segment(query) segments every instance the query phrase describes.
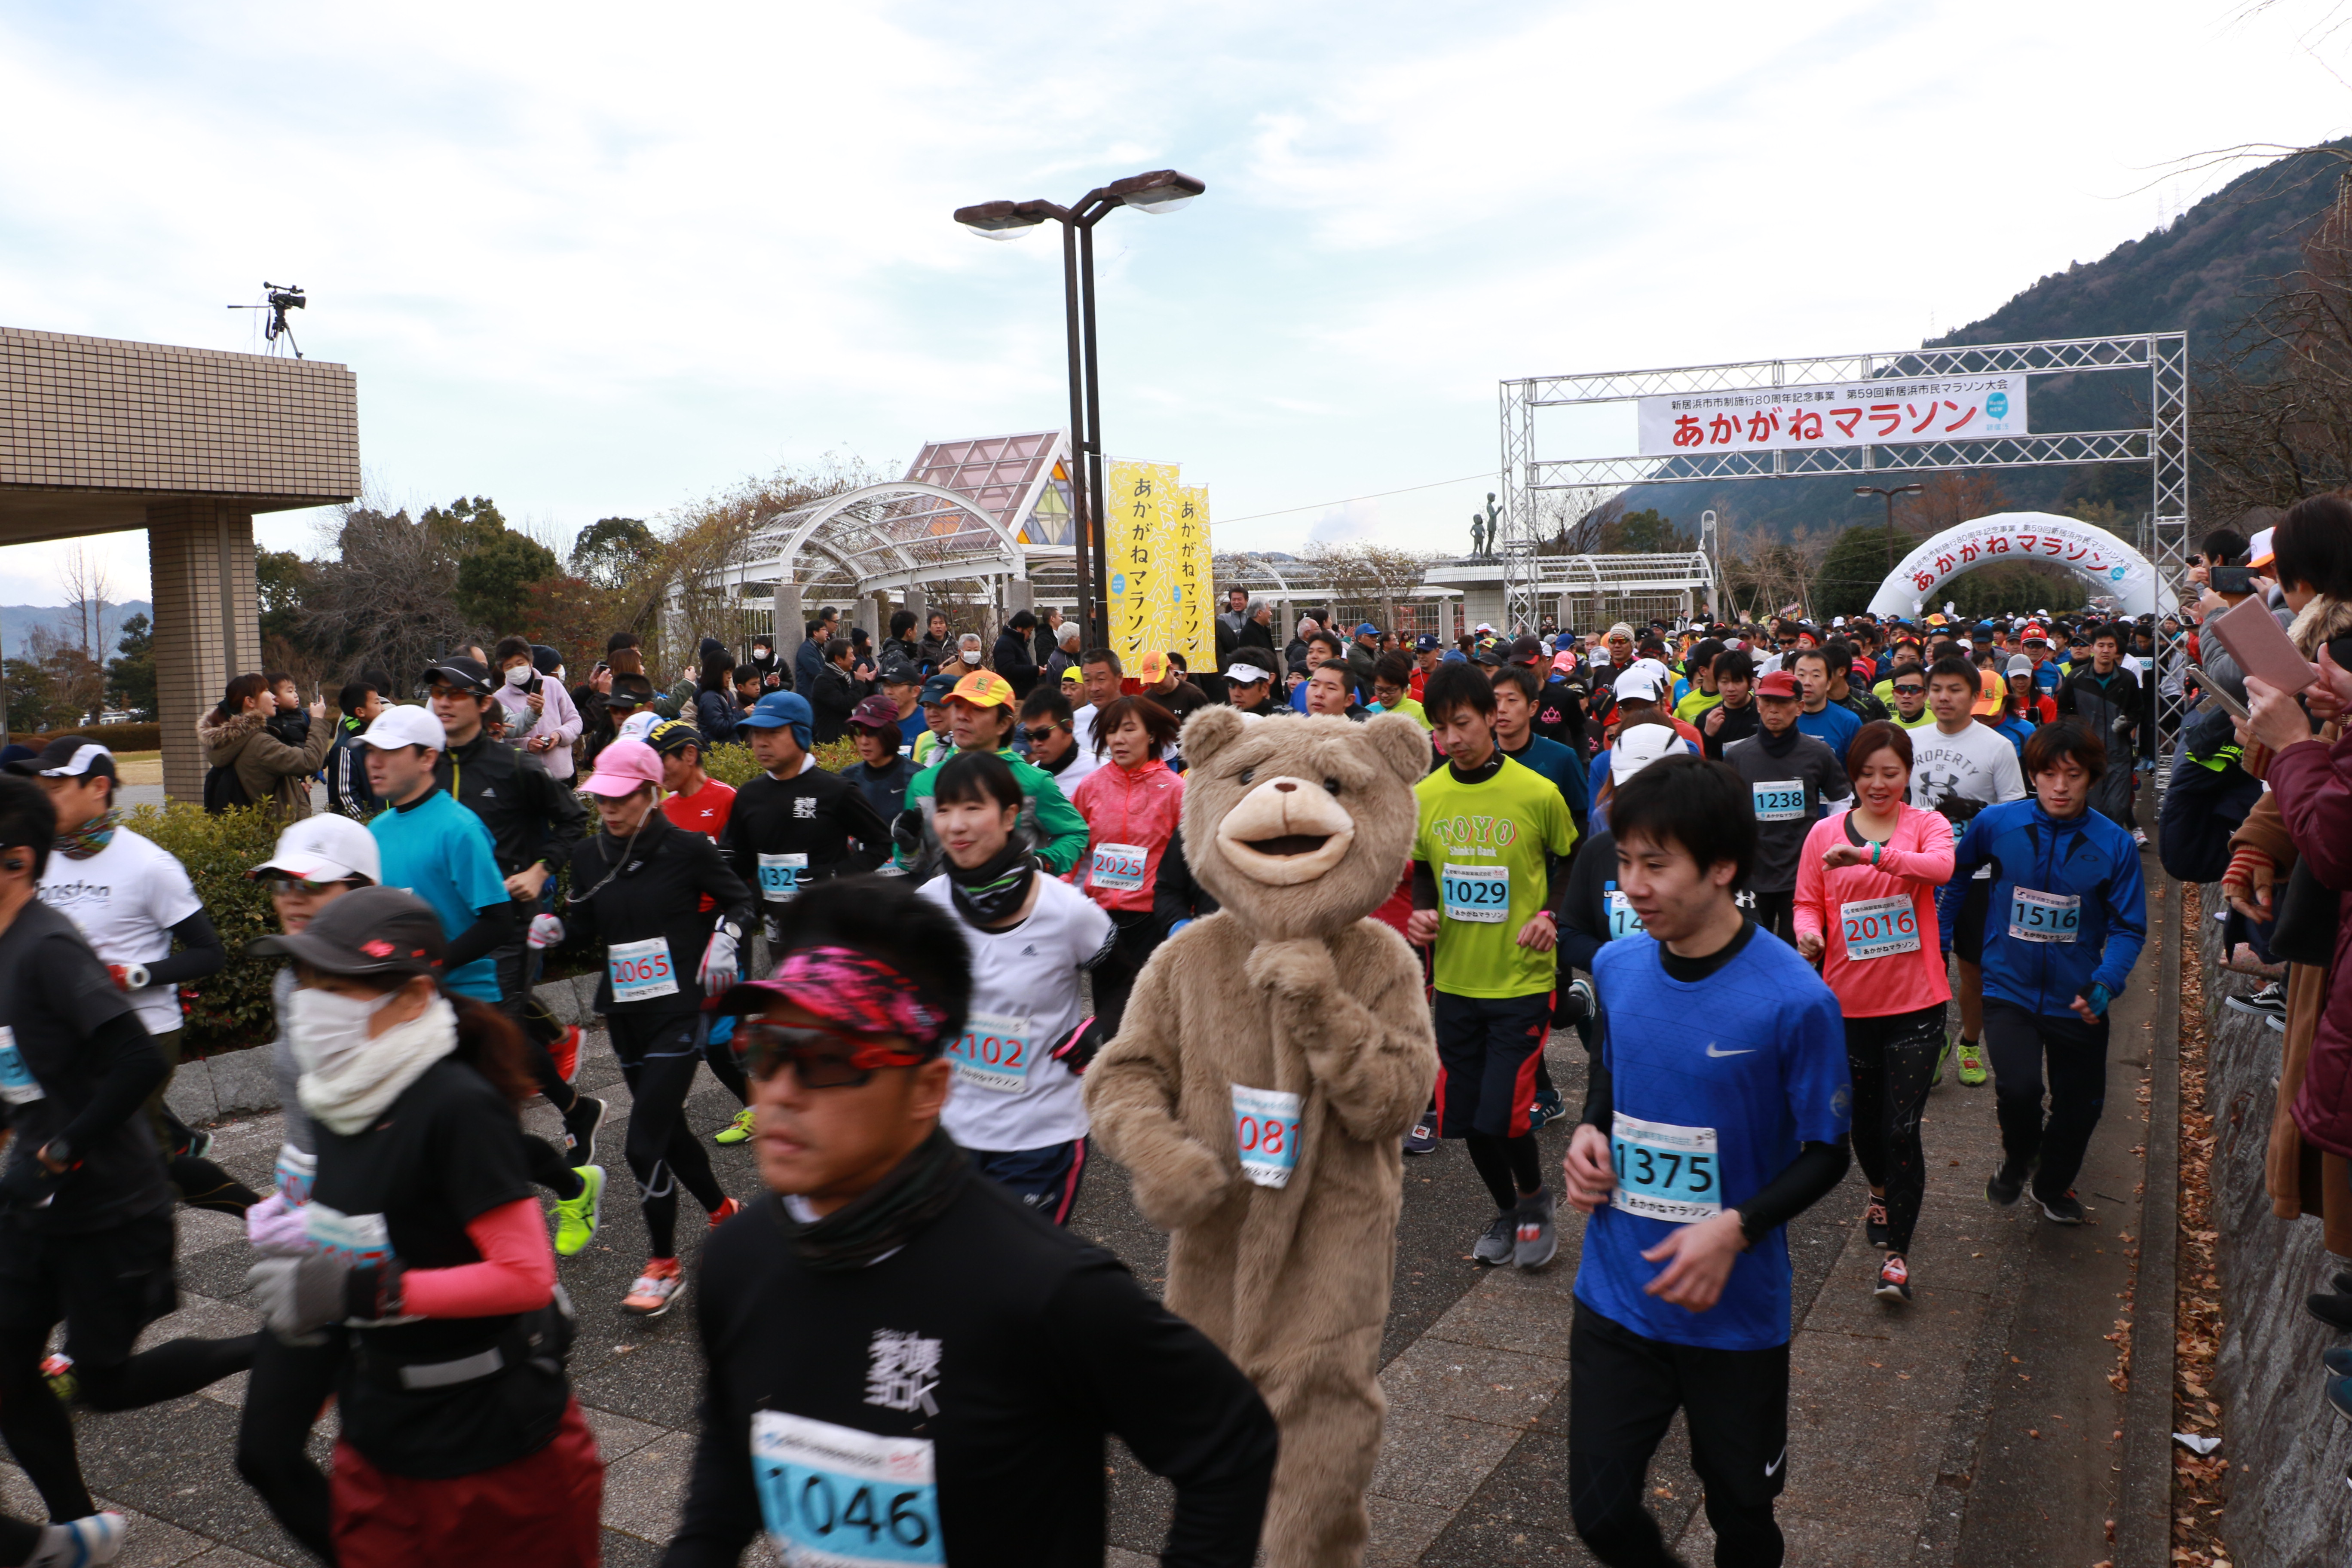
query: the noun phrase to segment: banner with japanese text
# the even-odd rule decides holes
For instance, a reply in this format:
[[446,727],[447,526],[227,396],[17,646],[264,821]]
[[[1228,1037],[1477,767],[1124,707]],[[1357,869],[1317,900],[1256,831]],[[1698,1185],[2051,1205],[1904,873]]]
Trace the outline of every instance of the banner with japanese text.
[[1179,653],[1192,670],[1206,670],[1214,658],[1214,642],[1206,603],[1211,583],[1208,502],[1205,487],[1182,487],[1178,465],[1114,459],[1108,467],[1106,508],[1110,640],[1130,674],[1147,651]]
[[2027,434],[2027,376],[2021,372],[1663,395],[1638,399],[1640,455],[1675,456],[1999,438]]

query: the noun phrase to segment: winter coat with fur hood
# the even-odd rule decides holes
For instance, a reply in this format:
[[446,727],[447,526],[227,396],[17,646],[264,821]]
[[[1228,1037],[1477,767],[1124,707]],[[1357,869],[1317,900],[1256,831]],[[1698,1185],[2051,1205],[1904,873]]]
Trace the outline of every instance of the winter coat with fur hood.
[[313,722],[306,744],[297,749],[268,734],[262,715],[249,711],[222,719],[216,708],[199,720],[196,728],[207,767],[232,765],[247,798],[256,804],[268,803],[278,819],[290,823],[311,816],[310,780],[321,767],[341,727],[328,722]]

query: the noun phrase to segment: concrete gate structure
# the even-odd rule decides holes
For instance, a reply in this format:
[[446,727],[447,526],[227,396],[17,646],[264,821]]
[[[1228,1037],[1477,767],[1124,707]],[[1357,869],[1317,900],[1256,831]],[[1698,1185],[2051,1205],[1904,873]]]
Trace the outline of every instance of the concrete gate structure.
[[342,364],[0,328],[0,545],[34,542],[142,528],[148,530],[164,786],[169,798],[200,800],[204,766],[194,727],[235,674],[261,669],[252,516],[352,500],[360,491],[355,376]]

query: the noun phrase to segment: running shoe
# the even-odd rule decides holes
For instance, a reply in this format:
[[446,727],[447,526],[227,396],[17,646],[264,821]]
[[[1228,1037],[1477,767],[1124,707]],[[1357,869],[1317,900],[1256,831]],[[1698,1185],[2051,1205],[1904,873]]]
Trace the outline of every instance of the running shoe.
[[2264,984],[2251,994],[2227,995],[2223,1005],[2233,1011],[2284,1020],[2287,1005],[2284,983],[2273,981]]
[[600,1165],[585,1165],[574,1169],[584,1184],[582,1194],[573,1199],[559,1200],[555,1206],[557,1227],[553,1248],[560,1257],[576,1257],[594,1236],[601,1223],[601,1201],[605,1184],[605,1173]]
[[596,1136],[607,1111],[607,1102],[598,1098],[577,1095],[572,1107],[562,1118],[566,1134],[566,1149],[571,1157],[569,1163],[575,1166],[596,1164]]
[[2003,1165],[1990,1177],[1985,1189],[1988,1201],[1996,1206],[2006,1207],[2013,1205],[2019,1200],[2024,1187],[2027,1173],[2021,1170],[2012,1173],[2010,1167]]
[[1874,1293],[1879,1300],[1910,1304],[1914,1299],[1906,1260],[1899,1255],[1889,1254],[1882,1262]]
[[2317,1293],[2306,1297],[2306,1309],[2316,1318],[2340,1331],[2352,1332],[2352,1294],[2339,1292]]
[[46,1356],[41,1364],[41,1374],[55,1396],[61,1403],[70,1404],[79,1394],[79,1383],[72,1370],[74,1363],[70,1356],[58,1352]]
[[575,1025],[566,1026],[564,1033],[550,1045],[549,1051],[559,1074],[567,1084],[575,1080],[583,1037],[581,1029]]
[[2148,841],[2145,828],[2136,826],[2131,830],[2136,846],[2145,847]]
[[1966,1088],[1982,1087],[1988,1080],[1989,1075],[1982,1053],[1981,1042],[1963,1039],[1958,1043],[1958,1074],[1959,1083]]
[[2070,1226],[2078,1226],[2084,1223],[2087,1210],[2070,1188],[2062,1194],[2045,1195],[2038,1193],[2034,1194],[2045,1216],[2053,1223]]
[[1947,1064],[1951,1057],[1953,1049],[1953,1037],[1947,1033],[1931,1079],[1931,1088],[1939,1086],[1943,1080]]
[[1872,1195],[1867,1202],[1864,1215],[1866,1237],[1871,1246],[1883,1250],[1887,1247],[1889,1238],[1888,1215],[1883,1196]]
[[36,1560],[46,1563],[53,1561],[75,1568],[94,1568],[117,1562],[121,1552],[127,1527],[123,1515],[108,1510],[49,1527],[65,1532],[68,1554],[52,1558],[36,1555]]
[[714,1230],[743,1210],[745,1206],[740,1201],[731,1197],[724,1198],[719,1207],[709,1214],[708,1226]]
[[[191,1130],[187,1145],[181,1152],[184,1157],[201,1160],[207,1159],[214,1143],[214,1136],[210,1131]],[[120,1518],[119,1516],[106,1515],[94,1517]]]
[[1555,1224],[1556,1200],[1548,1189],[1530,1196],[1522,1196],[1517,1208],[1516,1231],[1510,1261],[1520,1270],[1540,1269],[1553,1260],[1559,1247]]
[[685,1292],[686,1284],[678,1258],[652,1258],[621,1304],[625,1311],[647,1319],[657,1318],[666,1314]]
[[714,1142],[723,1145],[735,1145],[748,1141],[753,1133],[753,1112],[747,1105],[724,1127],[712,1135]]
[[2286,1022],[2284,1016],[2273,1015],[2265,1016],[2264,1025],[2269,1030],[2284,1035],[2286,1031]]
[[1403,1141],[1402,1152],[1408,1155],[1425,1155],[1434,1152],[1440,1145],[1433,1119],[1424,1119],[1413,1127]]
[[2352,1421],[2352,1378],[2338,1377],[2330,1381],[2326,1393],[2327,1403],[2339,1417]]
[[2352,1377],[2352,1347],[2332,1347],[2325,1352],[2323,1357],[2324,1368],[2330,1377]]
[[1484,1266],[1498,1266],[1512,1262],[1516,1249],[1519,1217],[1517,1209],[1500,1212],[1474,1247],[1473,1255],[1475,1260]]
[[1538,1090],[1534,1096],[1529,1113],[1529,1130],[1531,1133],[1565,1115],[1565,1109],[1562,1097],[1557,1088]]

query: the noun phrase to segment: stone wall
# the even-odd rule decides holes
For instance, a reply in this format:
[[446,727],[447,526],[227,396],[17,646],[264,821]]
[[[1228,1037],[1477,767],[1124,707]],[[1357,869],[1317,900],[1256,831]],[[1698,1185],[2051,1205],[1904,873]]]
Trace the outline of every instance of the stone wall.
[[2337,1269],[2352,1266],[2325,1252],[2318,1221],[2284,1221],[2273,1215],[2264,1183],[2264,1160],[2284,1038],[2256,1016],[2222,1006],[2222,996],[2253,990],[2256,981],[2219,971],[2221,924],[2210,918],[2217,889],[2208,889],[2202,927],[2209,1033],[2208,1103],[2217,1135],[2212,1205],[2225,1323],[2214,1392],[2224,1411],[2222,1456],[2230,1460],[2228,1500],[2222,1534],[2238,1562],[2267,1568],[2308,1568],[2342,1563],[2352,1534],[2352,1426],[2334,1415],[2323,1398],[2322,1352],[2343,1338],[2310,1316],[2302,1303]]

